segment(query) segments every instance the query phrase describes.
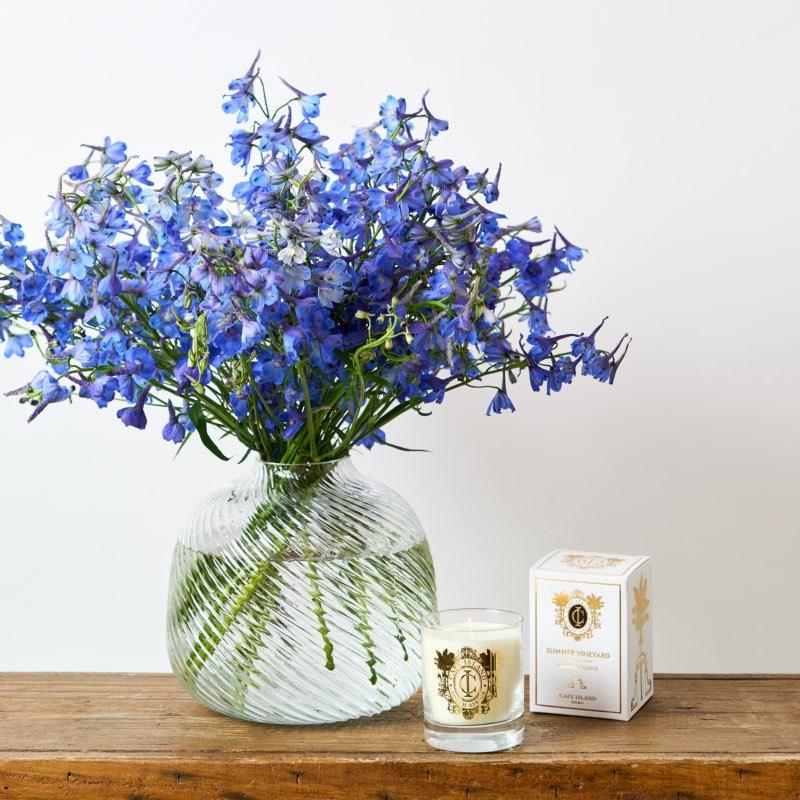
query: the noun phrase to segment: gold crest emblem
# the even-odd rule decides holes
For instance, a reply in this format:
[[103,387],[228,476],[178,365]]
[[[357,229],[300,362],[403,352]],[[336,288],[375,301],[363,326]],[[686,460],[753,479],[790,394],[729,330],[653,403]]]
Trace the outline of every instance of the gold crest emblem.
[[496,671],[496,655],[490,649],[478,654],[472,647],[462,647],[457,655],[446,649],[442,652],[436,651],[435,661],[439,678],[438,694],[447,700],[448,709],[451,713],[462,715],[465,719],[470,720],[480,713],[485,715],[490,709],[490,701],[497,696]]
[[576,589],[570,593],[564,592],[559,592],[553,595],[553,601],[556,611],[556,624],[562,628],[564,635],[579,641],[592,637],[593,633],[601,627],[601,610],[605,604],[602,598],[594,594],[587,595]]
[[562,562],[569,567],[583,570],[594,569],[604,569],[617,566],[625,560],[620,558],[594,555],[580,554],[567,554],[562,557]]

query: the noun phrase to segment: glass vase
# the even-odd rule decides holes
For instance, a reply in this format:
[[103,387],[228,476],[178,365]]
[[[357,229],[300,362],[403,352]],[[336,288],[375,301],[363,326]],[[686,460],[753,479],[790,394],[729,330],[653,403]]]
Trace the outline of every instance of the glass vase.
[[327,723],[375,714],[400,704],[418,689],[421,677],[420,620],[435,608],[435,578],[428,544],[415,513],[397,493],[360,474],[346,457],[333,462],[293,465],[258,463],[248,475],[209,497],[192,512],[176,545],[171,572],[168,614],[168,650],[173,671],[197,700],[213,710],[242,719],[279,724]]

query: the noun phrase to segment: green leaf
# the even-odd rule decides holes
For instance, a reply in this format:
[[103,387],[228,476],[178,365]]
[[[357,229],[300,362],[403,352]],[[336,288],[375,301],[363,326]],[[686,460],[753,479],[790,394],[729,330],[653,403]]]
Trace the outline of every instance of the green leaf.
[[216,456],[225,462],[230,458],[224,455],[211,438],[208,432],[205,418],[203,414],[200,402],[196,402],[190,406],[188,414],[189,418],[195,426],[203,444]]
[[376,443],[383,447],[387,447],[406,452],[419,452],[430,453],[431,451],[426,449],[420,448],[411,448],[392,443],[387,441],[383,441],[377,440]]
[[236,464],[242,464],[248,457],[252,451],[252,450],[253,449],[248,447],[244,454],[243,455]]

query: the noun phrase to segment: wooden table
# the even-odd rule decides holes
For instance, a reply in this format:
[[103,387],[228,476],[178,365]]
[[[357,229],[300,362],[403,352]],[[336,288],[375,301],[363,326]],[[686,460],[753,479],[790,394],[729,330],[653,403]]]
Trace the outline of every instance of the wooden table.
[[383,716],[352,723],[310,728],[284,728],[245,723],[214,714],[195,703],[171,676],[119,674],[0,674],[0,799],[86,798],[90,800],[278,800],[359,798],[381,800],[526,798],[614,800],[649,798],[693,799],[800,798],[800,678],[788,676],[741,677],[663,676],[657,679],[655,697],[630,723],[526,714],[526,743],[513,751],[487,755],[454,755],[430,749],[423,741],[420,697]]

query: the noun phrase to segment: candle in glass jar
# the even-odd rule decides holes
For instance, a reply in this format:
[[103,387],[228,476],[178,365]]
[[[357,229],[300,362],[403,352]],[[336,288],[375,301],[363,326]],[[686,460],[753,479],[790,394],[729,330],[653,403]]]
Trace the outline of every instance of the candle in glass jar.
[[[520,616],[511,612],[482,609],[457,609],[437,612],[424,622],[422,631],[423,693],[427,740],[438,747],[442,747],[441,736],[430,737],[429,733],[448,734],[447,741],[451,746],[453,735],[459,734],[461,743],[459,747],[447,746],[446,749],[492,750],[513,746],[521,737],[521,717],[523,709],[522,634]],[[475,736],[478,726],[489,726],[480,730],[481,734],[497,732],[506,734],[512,729],[519,732],[519,738],[510,744],[508,735],[500,736],[501,746],[486,746],[492,743],[485,740],[479,747]],[[471,736],[469,730],[462,731],[471,742],[471,746],[466,746],[466,738],[454,729],[475,727]]]

